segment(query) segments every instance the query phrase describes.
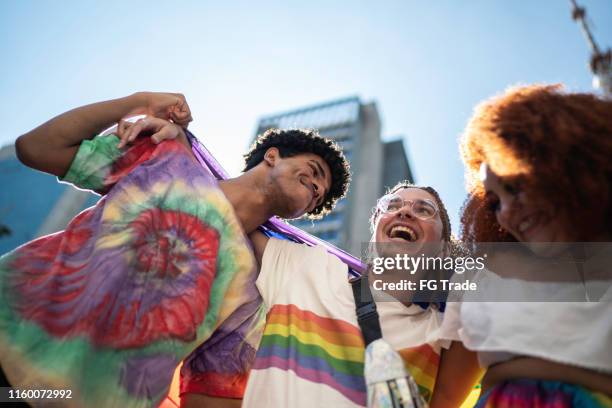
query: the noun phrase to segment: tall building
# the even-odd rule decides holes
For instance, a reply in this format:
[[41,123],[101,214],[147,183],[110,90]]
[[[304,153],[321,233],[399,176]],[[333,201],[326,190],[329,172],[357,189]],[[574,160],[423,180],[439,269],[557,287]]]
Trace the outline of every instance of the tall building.
[[14,146],[10,145],[0,148],[0,216],[0,228],[3,232],[0,236],[0,255],[5,253],[30,240],[51,233],[63,230],[70,220],[82,210],[95,204],[99,196],[88,192],[75,189],[66,184],[58,183],[55,177],[29,168],[20,163],[16,156]]
[[358,97],[354,96],[264,117],[259,121],[256,136],[271,128],[311,128],[318,129],[321,135],[335,140],[343,150],[351,166],[352,180],[347,197],[339,202],[333,212],[320,220],[313,221],[306,219],[294,220],[293,224],[316,236],[356,255],[360,254],[362,243],[369,241],[371,235],[368,221],[373,207],[378,197],[400,180],[414,181],[401,139],[388,142],[381,141],[381,122],[375,102],[363,103]]

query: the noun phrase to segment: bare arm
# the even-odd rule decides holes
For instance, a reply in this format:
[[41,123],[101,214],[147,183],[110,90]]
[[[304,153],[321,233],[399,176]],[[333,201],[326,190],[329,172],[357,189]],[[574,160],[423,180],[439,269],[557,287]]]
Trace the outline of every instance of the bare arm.
[[20,161],[32,168],[62,177],[66,174],[77,152],[81,142],[94,136],[129,115],[143,113],[166,119],[172,119],[179,124],[186,125],[191,119],[191,114],[183,96],[179,94],[172,94],[141,92],[126,97],[92,104],[77,108],[62,114],[52,119],[18,138],[15,144],[17,155]]
[[465,348],[461,342],[453,341],[449,350],[443,350],[435,386],[430,406],[432,408],[459,407],[469,395],[473,388],[480,380],[484,372],[478,362],[476,353]]

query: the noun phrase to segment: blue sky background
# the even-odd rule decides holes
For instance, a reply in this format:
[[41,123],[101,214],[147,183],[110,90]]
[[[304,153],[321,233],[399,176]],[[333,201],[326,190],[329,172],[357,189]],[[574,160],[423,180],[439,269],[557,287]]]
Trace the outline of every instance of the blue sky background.
[[[569,0],[507,1],[503,0],[373,1],[173,1],[20,1],[0,1],[0,104],[0,145],[12,143],[16,137],[55,115],[79,105],[126,95],[139,90],[172,91],[185,93],[195,118],[191,128],[231,173],[238,174],[241,167],[241,153],[247,149],[259,116],[354,94],[366,101],[376,100],[381,115],[384,139],[403,137],[417,182],[436,186],[447,203],[456,227],[458,210],[464,198],[463,171],[456,143],[476,103],[516,83],[563,82],[572,90],[591,90],[591,77],[587,65],[589,51],[577,24],[571,20]],[[612,0],[580,0],[594,24],[596,38],[602,47],[612,46]]]

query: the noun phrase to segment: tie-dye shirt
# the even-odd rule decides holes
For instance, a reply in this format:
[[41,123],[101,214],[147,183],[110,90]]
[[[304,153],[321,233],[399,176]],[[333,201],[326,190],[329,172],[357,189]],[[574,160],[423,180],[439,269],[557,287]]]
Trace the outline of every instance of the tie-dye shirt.
[[[270,238],[266,247],[257,284],[263,298],[267,313],[266,326],[247,385],[243,406],[247,408],[256,407],[360,407],[366,405],[366,386],[364,376],[364,344],[356,316],[352,289],[347,279],[348,275],[347,266],[322,247],[313,247]],[[442,346],[447,347],[449,342],[443,341],[425,342],[441,325],[442,314],[431,308],[425,310],[415,305],[408,307],[396,301],[376,302],[384,338],[397,349],[426,399],[430,398],[435,384]]]
[[205,391],[215,395],[241,395],[247,371],[254,358],[254,345],[259,339],[256,327],[260,298],[254,284],[256,273],[254,258],[233,210],[211,173],[197,162],[190,151],[176,140],[155,145],[146,137],[127,149],[117,149],[119,140],[114,134],[83,141],[64,180],[80,188],[95,191],[102,195],[98,203],[75,217],[65,230],[27,243],[0,258],[0,364],[14,388],[59,389],[69,390],[71,399],[55,400],[63,406],[86,407],[155,407],[166,396],[175,368],[189,355],[185,370],[188,380],[206,373],[208,381]]

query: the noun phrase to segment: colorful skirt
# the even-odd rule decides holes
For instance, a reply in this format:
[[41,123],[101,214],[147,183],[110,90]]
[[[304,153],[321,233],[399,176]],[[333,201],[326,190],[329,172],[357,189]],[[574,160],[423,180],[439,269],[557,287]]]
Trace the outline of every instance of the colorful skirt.
[[518,379],[504,382],[499,384],[481,396],[477,403],[476,408],[565,408],[612,408],[612,398],[604,394],[592,391],[577,385],[556,381]]

